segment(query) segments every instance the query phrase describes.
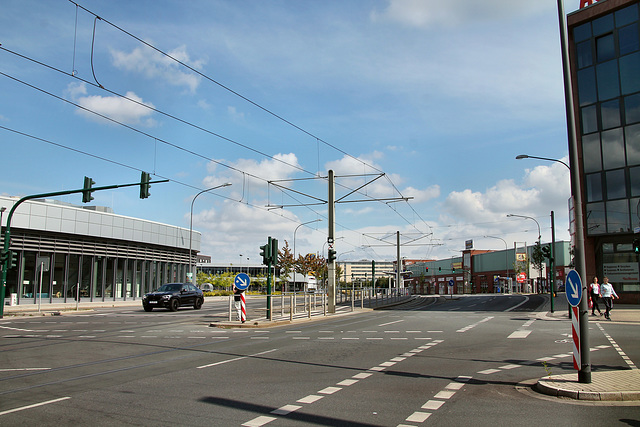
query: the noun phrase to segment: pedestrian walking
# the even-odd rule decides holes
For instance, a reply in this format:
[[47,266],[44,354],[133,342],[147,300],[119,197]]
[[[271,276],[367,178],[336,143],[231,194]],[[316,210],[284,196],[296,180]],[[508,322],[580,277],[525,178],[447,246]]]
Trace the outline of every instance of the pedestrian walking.
[[608,278],[604,276],[603,282],[600,286],[600,295],[603,301],[605,308],[605,312],[604,316],[607,320],[611,320],[610,316],[610,312],[612,308],[613,299],[619,298],[614,289],[612,285],[608,282]]
[[602,313],[599,307],[598,302],[598,298],[600,298],[600,286],[598,282],[598,278],[594,277],[593,281],[589,287],[590,296],[592,304],[592,315],[596,316],[595,315],[596,308],[600,316],[602,316]]

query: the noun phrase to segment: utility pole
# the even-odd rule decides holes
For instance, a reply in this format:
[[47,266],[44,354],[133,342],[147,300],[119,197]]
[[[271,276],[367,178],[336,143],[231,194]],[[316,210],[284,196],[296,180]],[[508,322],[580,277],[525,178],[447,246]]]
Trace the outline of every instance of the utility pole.
[[551,293],[550,300],[551,305],[550,310],[552,314],[554,311],[554,306],[555,284],[555,220],[554,211],[551,211],[551,224],[552,242],[550,250],[550,263],[551,273],[550,277],[551,283],[550,289]]
[[[333,170],[328,170],[328,177],[329,186],[328,191],[328,235],[327,239],[330,250],[333,250],[335,231],[335,179]],[[328,298],[328,312],[332,314],[335,313],[336,307],[335,308],[336,302],[335,296],[336,288],[336,260],[328,258],[328,284],[327,288]]]
[[397,268],[396,283],[396,287],[398,295],[399,295],[401,284],[403,284],[402,277],[402,267],[400,255],[400,231],[396,231],[397,257]]

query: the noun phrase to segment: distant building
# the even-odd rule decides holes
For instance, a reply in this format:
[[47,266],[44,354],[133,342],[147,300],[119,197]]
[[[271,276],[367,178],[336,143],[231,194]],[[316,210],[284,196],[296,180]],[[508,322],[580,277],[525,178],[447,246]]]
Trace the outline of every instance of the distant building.
[[[6,302],[12,302],[11,293],[18,304],[50,303],[74,301],[79,296],[81,301],[104,301],[138,299],[144,294],[167,282],[179,282],[186,281],[189,264],[189,229],[114,214],[110,208],[91,206],[78,206],[54,200],[28,200],[17,207],[12,218],[10,249],[17,254],[17,266],[7,270]],[[0,197],[0,207],[5,208],[2,218],[2,239],[5,232],[7,215],[19,198],[15,197]],[[200,249],[200,233],[194,231],[192,245],[194,255]]]

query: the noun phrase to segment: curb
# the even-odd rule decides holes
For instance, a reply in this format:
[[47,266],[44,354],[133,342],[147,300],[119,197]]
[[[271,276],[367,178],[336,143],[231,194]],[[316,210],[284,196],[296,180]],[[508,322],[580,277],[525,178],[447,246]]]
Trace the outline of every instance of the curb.
[[623,376],[628,379],[630,376],[639,377],[640,371],[636,370],[623,370],[619,371],[613,371],[592,373],[592,382],[587,384],[577,382],[576,374],[569,374],[557,375],[540,379],[532,386],[533,390],[546,395],[562,398],[566,398],[583,401],[602,402],[623,401],[627,402],[634,401],[640,401],[640,382],[637,382],[637,378],[626,383],[620,380]]

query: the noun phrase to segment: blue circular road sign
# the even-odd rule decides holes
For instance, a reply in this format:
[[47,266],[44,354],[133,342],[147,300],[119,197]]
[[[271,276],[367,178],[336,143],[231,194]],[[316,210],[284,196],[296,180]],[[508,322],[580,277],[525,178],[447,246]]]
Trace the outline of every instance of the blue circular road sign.
[[237,274],[234,280],[234,286],[239,289],[242,290],[246,290],[250,284],[250,280],[249,276],[245,273],[240,273],[238,274]]
[[572,269],[567,275],[565,286],[566,298],[570,305],[574,307],[578,306],[579,303],[582,297],[582,286],[581,279],[577,271]]

